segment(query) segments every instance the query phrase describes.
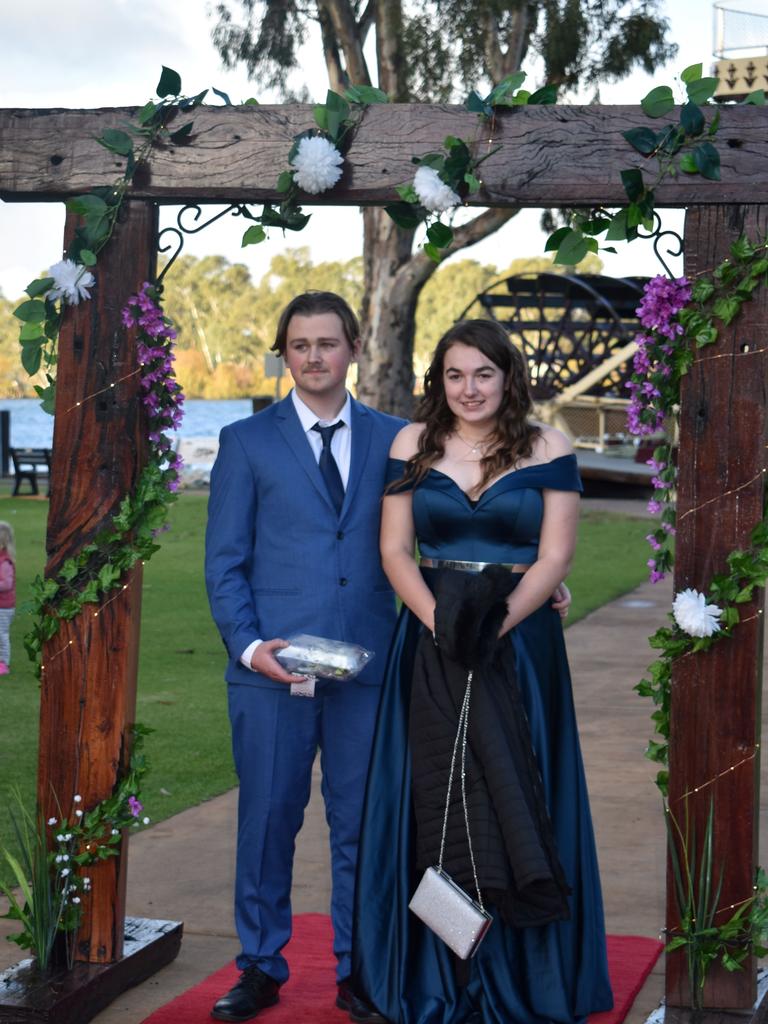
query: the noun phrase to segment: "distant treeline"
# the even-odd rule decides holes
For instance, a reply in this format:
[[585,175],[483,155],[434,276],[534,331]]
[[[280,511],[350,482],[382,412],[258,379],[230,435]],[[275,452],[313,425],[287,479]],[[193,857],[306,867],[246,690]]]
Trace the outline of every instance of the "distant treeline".
[[[345,262],[312,263],[308,248],[296,248],[273,257],[268,273],[258,282],[254,282],[247,267],[215,255],[199,258],[189,255],[181,256],[165,278],[165,307],[178,329],[176,372],[186,394],[192,398],[225,399],[275,393],[275,381],[264,376],[264,358],[272,343],[279,313],[293,296],[310,288],[337,291],[357,310],[361,304],[363,269],[361,256]],[[417,379],[422,375],[437,339],[469,305],[475,296],[494,282],[517,273],[557,269],[546,258],[516,259],[504,270],[469,259],[448,263],[434,274],[421,293],[417,309],[414,366]],[[0,397],[34,397],[33,382],[26,375],[20,364],[18,336],[19,321],[12,314],[17,303],[0,296]],[[591,256],[578,270],[595,273],[599,271],[599,261]],[[478,303],[467,315],[482,315]],[[284,392],[290,384],[284,379]]]

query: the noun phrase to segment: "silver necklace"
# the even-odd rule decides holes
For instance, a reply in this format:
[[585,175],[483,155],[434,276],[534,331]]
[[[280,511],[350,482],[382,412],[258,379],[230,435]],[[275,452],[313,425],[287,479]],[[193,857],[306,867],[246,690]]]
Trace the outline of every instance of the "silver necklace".
[[479,440],[476,442],[472,443],[466,440],[458,430],[454,430],[454,434],[468,447],[471,453],[475,455],[479,453],[482,448],[487,448],[490,443],[491,445],[491,440]]

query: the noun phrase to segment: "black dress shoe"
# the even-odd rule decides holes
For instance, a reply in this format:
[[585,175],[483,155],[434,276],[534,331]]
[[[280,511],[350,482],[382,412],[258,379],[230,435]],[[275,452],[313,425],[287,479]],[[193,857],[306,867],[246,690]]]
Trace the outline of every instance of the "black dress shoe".
[[349,1013],[350,1020],[358,1024],[388,1024],[387,1020],[372,1006],[356,995],[346,980],[337,985],[337,993],[336,1006]]
[[262,1010],[279,1002],[279,984],[255,965],[246,968],[242,973],[238,982],[230,991],[216,1002],[211,1012],[212,1019],[234,1022],[248,1021],[257,1016]]

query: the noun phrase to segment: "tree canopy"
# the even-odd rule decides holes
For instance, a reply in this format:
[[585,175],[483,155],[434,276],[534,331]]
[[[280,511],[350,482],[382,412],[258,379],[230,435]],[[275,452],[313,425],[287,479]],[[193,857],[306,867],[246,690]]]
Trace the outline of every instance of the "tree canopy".
[[[600,82],[620,78],[639,65],[649,71],[673,57],[677,47],[667,40],[668,24],[655,0],[455,0],[218,0],[213,9],[213,42],[227,67],[243,64],[249,76],[264,88],[276,89],[286,99],[310,99],[308,84],[296,89],[291,76],[303,68],[306,44],[320,47],[332,89],[341,93],[348,85],[376,85],[397,102],[442,102],[461,98],[469,86],[498,81],[525,65],[534,78],[568,89],[580,84],[595,91]],[[362,302],[363,340],[359,386],[361,398],[380,408],[406,415],[411,413],[415,318],[419,294],[434,273],[437,265],[422,249],[414,250],[415,230],[395,226],[381,208],[363,210],[364,244]],[[455,229],[448,257],[490,235],[518,212],[513,208],[488,209]],[[326,87],[313,84],[314,99],[321,99]],[[376,68],[370,69],[367,54],[375,51]]]

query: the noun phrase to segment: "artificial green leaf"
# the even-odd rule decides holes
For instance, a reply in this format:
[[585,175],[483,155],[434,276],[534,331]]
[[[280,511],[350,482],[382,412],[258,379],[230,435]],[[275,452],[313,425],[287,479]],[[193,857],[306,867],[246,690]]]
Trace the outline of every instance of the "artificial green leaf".
[[742,235],[730,245],[730,253],[733,259],[739,261],[744,261],[749,259],[756,252],[756,248],[745,235]]
[[729,296],[718,299],[713,306],[713,312],[727,327],[738,314],[741,307],[741,301],[735,297]]
[[580,221],[578,226],[583,233],[594,236],[599,235],[609,227],[611,220],[607,217],[597,216],[592,218]]
[[429,241],[440,248],[444,248],[448,246],[453,238],[453,232],[450,226],[444,224],[438,220],[431,224],[427,230],[427,236]]
[[434,263],[441,263],[442,255],[439,248],[431,242],[426,242],[423,247],[425,253]]
[[386,92],[378,88],[367,85],[355,85],[348,87],[345,91],[345,98],[350,102],[365,105],[380,104],[389,102],[389,97]]
[[514,97],[513,95],[526,79],[526,73],[522,71],[517,71],[507,76],[498,83],[492,90],[487,99],[488,104],[492,106],[497,105],[509,105],[514,103]]
[[680,77],[682,81],[687,84],[701,79],[703,70],[703,63],[697,63],[699,64],[690,65],[681,72]]
[[671,88],[667,86],[660,86],[653,89],[642,99],[641,104],[643,110],[648,117],[657,118],[666,115],[674,108],[674,97]]
[[558,249],[562,241],[571,230],[570,226],[565,226],[558,229],[549,236],[545,244],[544,251],[553,251]]
[[179,102],[179,109],[181,110],[194,109],[200,106],[207,95],[208,89],[206,89],[192,97],[189,97]]
[[481,187],[481,182],[471,171],[467,171],[464,176],[464,181],[468,188],[469,193],[473,194],[479,191]]
[[531,93],[527,98],[527,105],[551,105],[557,103],[557,85],[549,84]]
[[44,331],[39,322],[24,322],[21,328],[19,336],[21,342],[33,341],[37,342],[39,339],[40,343],[45,342]]
[[25,289],[26,293],[32,298],[42,295],[50,290],[55,283],[53,277],[46,277],[33,280]]
[[127,156],[133,149],[133,142],[131,138],[127,133],[117,129],[107,128],[96,141],[109,150],[120,155]]
[[182,145],[188,142],[193,128],[193,122],[187,122],[180,128],[170,134],[170,140],[176,145]]
[[76,214],[89,217],[100,217],[106,215],[108,210],[107,205],[102,198],[96,195],[89,193],[69,199],[66,204],[67,209]]
[[227,93],[212,86],[212,90],[215,95],[222,99],[225,105],[230,106],[232,105],[232,101]]
[[685,153],[680,157],[679,166],[681,171],[687,174],[697,174],[699,171],[696,161],[692,153]]
[[705,103],[713,96],[718,85],[719,80],[714,77],[705,77],[686,83],[686,87],[688,99],[695,104],[701,105]]
[[492,107],[474,90],[469,93],[465,103],[465,107],[469,112],[479,114],[489,118],[493,112]]
[[[657,137],[657,150],[668,155],[673,155],[679,151],[686,139],[686,135],[684,129],[678,125],[671,124],[664,127]],[[674,172],[674,168],[670,168],[670,172]]]
[[428,166],[435,170],[439,173],[443,171],[446,157],[440,153],[427,153],[420,157],[412,157],[412,162],[421,166]]
[[286,170],[281,172],[277,180],[276,188],[280,192],[288,192],[294,181],[292,172]]
[[265,240],[266,236],[266,233],[262,225],[253,225],[247,228],[242,237],[241,248],[252,244],[257,244]]
[[421,223],[422,217],[419,213],[418,208],[409,203],[402,202],[389,204],[385,207],[385,211],[389,216],[399,227],[407,229],[414,229]]
[[153,102],[149,101],[138,111],[137,118],[139,124],[144,125],[151,121],[158,109],[157,105]]
[[260,106],[259,100],[253,97],[250,97],[244,101],[243,105],[256,106]]
[[35,390],[38,396],[41,400],[41,407],[43,411],[50,415],[54,415],[55,409],[55,383],[51,382],[45,387],[35,385]]
[[695,149],[693,153],[694,159],[701,175],[710,180],[720,180],[720,158],[717,149],[709,142],[702,142]]
[[395,190],[400,197],[405,203],[418,204],[419,200],[418,194],[412,184],[396,186]]
[[328,112],[326,106],[319,104],[313,108],[313,115],[315,122],[322,132],[328,132]]
[[31,299],[19,305],[14,311],[14,316],[23,321],[31,323],[39,323],[46,319],[46,308],[45,303],[38,299]]
[[80,249],[79,257],[83,265],[88,267],[95,266],[97,262],[96,254],[86,248]]
[[606,235],[606,241],[614,241],[625,240],[627,237],[627,211],[624,209],[618,211],[611,219]]
[[26,344],[22,346],[21,357],[22,366],[31,377],[37,374],[40,368],[42,359],[42,345]]
[[704,302],[711,297],[715,290],[714,285],[709,281],[705,279],[701,279],[693,285],[691,296],[694,302]]
[[765,105],[766,101],[765,91],[761,88],[750,93],[742,100],[742,104]]
[[621,171],[621,177],[625,192],[630,201],[636,203],[643,194],[645,190],[642,173],[638,168],[633,168]]
[[717,341],[718,333],[717,329],[711,324],[706,324],[697,331],[694,336],[695,345],[697,349],[713,344]]
[[697,136],[703,132],[705,125],[705,121],[704,116],[699,106],[694,103],[689,101],[681,107],[680,118],[680,122],[685,131],[688,136]]
[[181,92],[181,79],[179,74],[175,71],[163,65],[161,76],[156,89],[157,95],[161,97],[174,96],[178,96]]
[[621,134],[636,150],[644,155],[649,155],[654,152],[657,146],[657,138],[655,133],[650,129],[646,127],[637,127],[626,131]]
[[529,103],[531,94],[528,90],[520,89],[514,96],[512,99],[512,105],[525,105]]
[[588,251],[587,241],[584,237],[581,232],[573,229],[569,229],[563,238],[554,258],[554,263],[566,265],[574,265],[580,262],[586,255]]

